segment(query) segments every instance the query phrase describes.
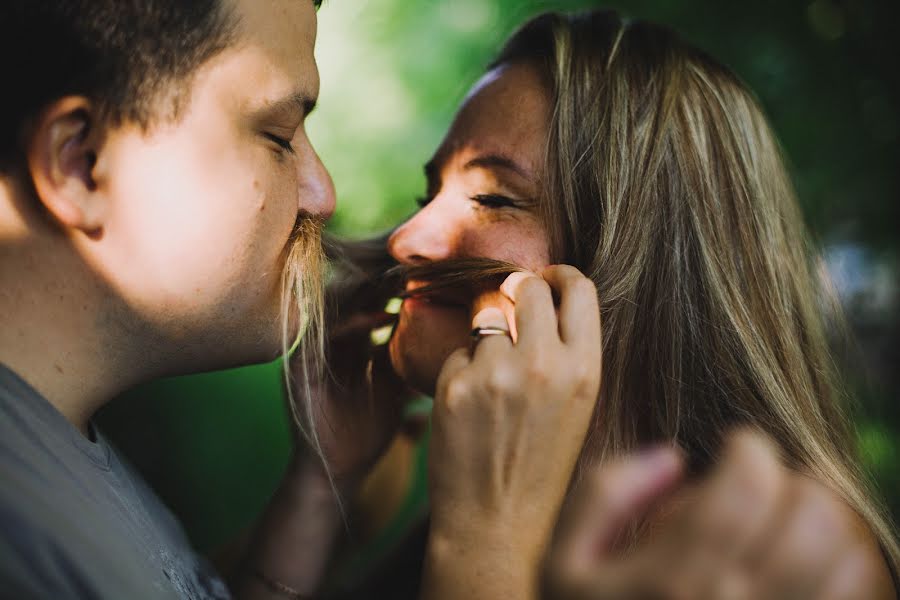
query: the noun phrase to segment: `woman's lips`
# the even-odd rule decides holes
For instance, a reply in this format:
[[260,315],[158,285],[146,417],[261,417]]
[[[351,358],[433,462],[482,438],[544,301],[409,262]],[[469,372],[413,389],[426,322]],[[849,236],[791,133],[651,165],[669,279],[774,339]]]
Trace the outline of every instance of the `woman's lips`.
[[404,301],[404,306],[408,303],[427,305],[432,305],[467,310],[469,309],[469,301],[461,296],[443,291],[436,293],[416,294],[415,290],[426,286],[428,282],[412,281],[407,284],[405,292],[407,296]]

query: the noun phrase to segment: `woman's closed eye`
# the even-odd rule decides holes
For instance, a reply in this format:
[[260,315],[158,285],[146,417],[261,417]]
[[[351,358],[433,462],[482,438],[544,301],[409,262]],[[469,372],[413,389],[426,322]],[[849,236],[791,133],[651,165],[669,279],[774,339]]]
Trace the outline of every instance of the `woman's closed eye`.
[[[473,202],[484,208],[492,209],[509,208],[521,208],[524,203],[522,202],[501,194],[477,194],[468,198]],[[433,196],[423,196],[415,199],[416,204],[422,209],[426,206],[433,200]]]
[[520,208],[520,202],[509,197],[499,194],[477,194],[470,197],[471,200],[482,207],[491,209],[508,208]]

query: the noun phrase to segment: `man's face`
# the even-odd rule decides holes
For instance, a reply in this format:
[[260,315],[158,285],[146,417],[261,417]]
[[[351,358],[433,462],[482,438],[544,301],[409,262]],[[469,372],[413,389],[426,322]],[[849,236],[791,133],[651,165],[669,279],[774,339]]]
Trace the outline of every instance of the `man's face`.
[[146,133],[130,126],[111,131],[97,166],[110,192],[110,216],[91,258],[93,265],[127,302],[131,312],[165,342],[180,347],[195,370],[272,359],[281,345],[280,280],[289,241],[299,213],[325,219],[334,211],[334,185],[305,134],[304,118],[318,95],[319,79],[313,53],[317,18],[311,0],[231,0],[239,22],[237,41],[198,69],[177,123],[161,123]]

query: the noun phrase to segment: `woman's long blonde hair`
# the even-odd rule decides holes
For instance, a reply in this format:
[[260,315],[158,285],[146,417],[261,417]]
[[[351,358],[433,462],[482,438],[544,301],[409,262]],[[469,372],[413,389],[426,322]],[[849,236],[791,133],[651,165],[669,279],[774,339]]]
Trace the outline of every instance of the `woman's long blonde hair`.
[[888,518],[868,490],[855,457],[854,442],[826,336],[825,315],[834,313],[778,144],[755,97],[732,72],[666,28],[642,21],[628,22],[610,10],[571,15],[548,13],[527,22],[509,41],[493,65],[524,62],[534,65],[544,76],[554,104],[547,149],[542,208],[555,262],[572,263],[593,280],[599,293],[604,327],[604,359],[601,398],[582,458],[600,462],[650,442],[673,439],[686,450],[695,468],[714,461],[723,435],[738,425],[751,425],[776,439],[789,465],[832,487],[861,515],[878,538],[896,576],[900,553]]
[[[597,285],[603,320],[603,371],[600,398],[582,455],[581,466],[599,463],[657,441],[675,442],[685,450],[695,471],[715,461],[724,435],[741,425],[767,432],[779,445],[787,464],[832,488],[864,519],[880,542],[896,583],[900,553],[889,517],[869,489],[856,458],[854,438],[826,333],[826,321],[840,330],[841,318],[802,218],[780,148],[755,97],[732,72],[666,28],[642,21],[628,22],[611,10],[571,15],[547,12],[527,22],[508,42],[491,67],[524,61],[540,71],[554,103],[543,173],[541,216],[550,237],[553,261],[575,265]],[[430,289],[482,283],[517,269],[512,265],[470,258],[404,268],[409,277],[434,283],[415,292],[427,294]],[[372,246],[386,259],[383,238],[362,246],[345,245],[344,262],[357,264],[360,282],[384,283],[385,260],[372,261]],[[359,303],[357,291],[336,299],[337,305]]]

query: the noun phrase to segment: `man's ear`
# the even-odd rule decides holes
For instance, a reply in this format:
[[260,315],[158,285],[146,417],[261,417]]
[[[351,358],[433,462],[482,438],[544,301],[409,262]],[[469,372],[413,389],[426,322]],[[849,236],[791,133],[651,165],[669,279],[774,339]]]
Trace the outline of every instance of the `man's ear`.
[[105,199],[98,193],[94,173],[100,141],[100,133],[91,101],[83,97],[65,97],[54,102],[42,112],[33,125],[27,148],[28,166],[38,198],[50,214],[64,227],[78,229],[92,236],[102,230],[106,208]]

